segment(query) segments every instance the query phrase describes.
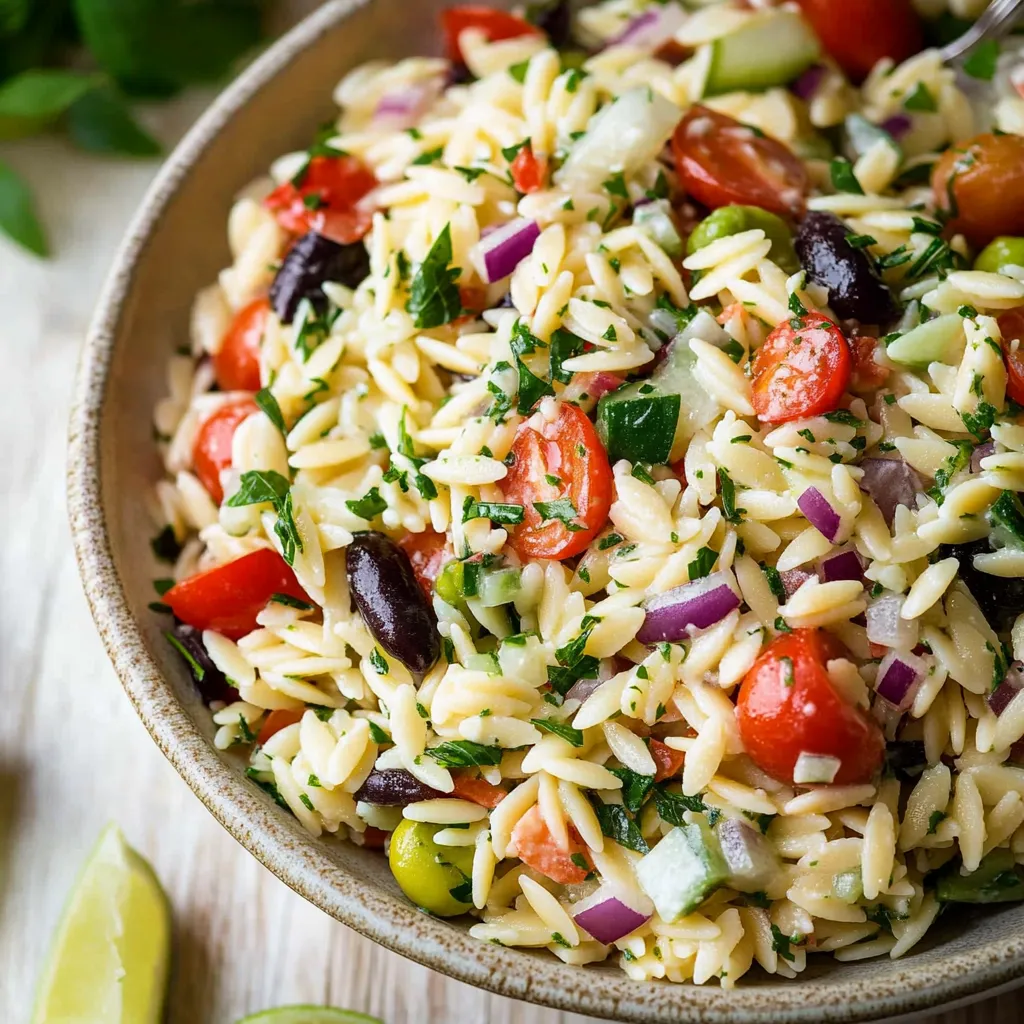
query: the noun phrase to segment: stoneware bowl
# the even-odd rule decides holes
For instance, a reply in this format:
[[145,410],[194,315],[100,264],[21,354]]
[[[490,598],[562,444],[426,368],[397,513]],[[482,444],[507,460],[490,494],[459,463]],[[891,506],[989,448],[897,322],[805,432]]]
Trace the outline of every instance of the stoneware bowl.
[[382,856],[333,839],[314,839],[244,776],[242,762],[213,748],[213,727],[181,662],[162,637],[160,617],[147,610],[157,569],[148,546],[152,530],[144,498],[161,471],[150,440],[151,409],[164,392],[166,357],[186,340],[191,298],[229,262],[225,226],[233,195],[281,153],[306,147],[317,126],[332,114],[331,89],[346,70],[367,58],[392,59],[437,48],[437,16],[446,0],[335,0],[324,5],[252,64],[203,116],[167,162],[128,232],[106,287],[82,356],[70,432],[70,513],[81,574],[98,628],[126,691],[157,744],[209,810],[240,843],[297,892],[343,923],[389,948],[462,981],[517,998],[618,1021],[772,1024],[866,1021],[941,1008],[1007,987],[1024,977],[1024,909],[1010,906],[971,916],[946,915],[923,946],[905,959],[842,964],[820,957],[796,982],[751,974],[735,989],[632,982],[614,966],[573,968],[550,956],[479,942],[467,935],[467,922],[437,920],[419,911],[401,895]]

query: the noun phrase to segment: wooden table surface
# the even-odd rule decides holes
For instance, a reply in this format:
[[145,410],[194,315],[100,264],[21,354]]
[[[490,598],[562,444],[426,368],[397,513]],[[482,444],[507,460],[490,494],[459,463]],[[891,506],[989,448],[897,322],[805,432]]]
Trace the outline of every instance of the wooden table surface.
[[[175,965],[169,1002],[169,1024],[228,1024],[250,1011],[297,1002],[326,1003],[379,1015],[388,1024],[585,1024],[589,1019],[485,994],[400,958],[348,930],[289,890],[225,833],[165,761],[138,721],[100,646],[79,583],[66,522],[64,490],[65,426],[78,348],[116,244],[157,165],[83,157],[55,138],[6,146],[1,155],[36,184],[56,254],[51,262],[36,261],[0,239],[0,347],[6,367],[0,399],[0,693],[0,949],[0,1021],[27,1022],[37,977],[68,890],[104,823],[114,819],[153,865],[169,894],[175,914]],[[1024,1019],[1019,997],[1012,994],[965,1011],[930,1018],[930,1024],[1006,1024]],[[162,139],[172,143],[211,96],[196,93],[145,114]]]

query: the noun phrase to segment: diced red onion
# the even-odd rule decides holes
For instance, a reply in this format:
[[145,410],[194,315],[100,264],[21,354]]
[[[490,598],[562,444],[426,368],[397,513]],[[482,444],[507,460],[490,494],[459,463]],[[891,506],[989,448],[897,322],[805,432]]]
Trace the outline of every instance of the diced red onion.
[[980,463],[985,458],[995,454],[995,444],[992,440],[977,446],[972,453],[970,464],[970,469],[972,473],[979,473],[982,471]]
[[[566,700],[574,699],[583,704],[598,687],[622,670],[616,664],[615,659],[607,658],[600,660],[595,678],[580,679],[569,689],[565,695]],[[631,667],[632,663],[627,661],[626,664]]]
[[398,131],[414,126],[419,121],[442,92],[444,83],[440,78],[423,81],[383,95],[378,102],[373,115],[373,123],[375,127]]
[[589,897],[571,906],[574,920],[596,940],[605,944],[614,943],[643,925],[653,916],[653,905],[640,893],[630,896],[605,884]]
[[703,578],[674,588],[649,600],[646,605],[646,616],[636,638],[643,644],[652,644],[664,641],[675,642],[688,638],[693,630],[705,629],[722,620],[740,605],[740,599],[730,575],[724,572],[717,572]]
[[686,12],[675,3],[650,7],[640,15],[630,21],[622,31],[610,41],[608,45],[626,45],[655,52],[659,47],[673,38],[686,19]]
[[561,395],[563,401],[578,401],[584,394],[595,400],[612,391],[616,390],[624,381],[623,377],[606,371],[576,373]]
[[791,91],[800,98],[806,101],[812,100],[821,85],[828,70],[823,65],[815,64],[802,73],[790,86]]
[[862,580],[864,567],[859,554],[854,548],[850,547],[836,553],[825,556],[821,559],[818,566],[820,579],[824,582],[829,582],[839,580]]
[[799,569],[783,571],[780,575],[787,600],[808,580],[814,578],[815,574]]
[[834,543],[839,536],[841,525],[841,520],[839,515],[820,491],[814,487],[809,487],[798,497],[797,504],[807,520],[830,542]]
[[865,613],[867,639],[872,643],[886,647],[909,651],[917,644],[919,633],[919,627],[916,620],[906,620],[901,617],[901,612],[905,599],[901,594],[886,593],[869,603]]
[[1011,667],[1002,681],[987,697],[988,706],[997,716],[1001,714],[1017,694],[1024,686],[1024,676],[1021,671],[1019,663]]
[[777,878],[780,868],[779,858],[771,842],[756,829],[736,819],[727,818],[716,827],[716,834],[730,875],[729,886],[749,893],[762,890]]
[[517,219],[490,233],[478,243],[477,250],[485,271],[485,278],[490,284],[511,275],[520,262],[530,254],[540,234],[540,228],[533,220]]
[[911,117],[905,114],[895,114],[883,121],[879,126],[897,141],[907,133],[911,128],[913,123]]
[[864,474],[858,486],[874,500],[887,524],[891,528],[897,506],[916,508],[916,496],[921,490],[921,482],[915,471],[903,459],[865,458],[858,464]]
[[879,665],[875,686],[877,693],[901,712],[909,709],[912,704],[918,688],[928,673],[928,666],[922,659],[910,653],[897,651],[890,651]]
[[840,760],[832,756],[801,751],[794,766],[793,777],[794,783],[800,785],[823,784],[832,784],[842,765]]

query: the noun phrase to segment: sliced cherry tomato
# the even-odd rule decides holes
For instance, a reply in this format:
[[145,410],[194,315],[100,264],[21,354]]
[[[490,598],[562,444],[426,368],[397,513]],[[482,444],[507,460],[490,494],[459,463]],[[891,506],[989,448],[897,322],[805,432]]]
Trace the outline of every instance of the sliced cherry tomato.
[[879,60],[888,57],[898,64],[924,48],[921,22],[910,0],[798,0],[799,6],[827,51],[852,79],[862,80]]
[[849,345],[837,324],[817,312],[810,312],[801,317],[781,323],[770,333],[753,360],[752,399],[754,408],[760,420],[766,423],[780,423],[835,410],[850,381],[851,361]]
[[545,186],[548,172],[548,163],[546,159],[535,156],[532,146],[529,142],[522,146],[512,162],[510,169],[514,186],[519,193],[527,194],[540,190]]
[[[513,461],[504,483],[505,501],[524,505],[524,523],[513,528],[510,543],[521,557],[562,560],[582,552],[607,521],[612,495],[612,474],[607,455],[590,420],[578,406],[562,402],[557,418],[552,423],[537,414],[518,428],[512,447]],[[557,508],[560,513],[568,511],[567,498],[576,514],[555,518],[537,510],[536,503],[562,502]]]
[[292,570],[277,552],[264,548],[176,583],[162,598],[178,619],[200,630],[213,630],[232,639],[238,639],[257,628],[256,617],[274,594],[280,593],[308,602],[308,596],[298,582]]
[[433,598],[434,584],[446,557],[446,535],[427,530],[421,533],[409,533],[398,542],[409,558],[417,581],[428,600]]
[[982,134],[967,142],[950,147],[938,160],[932,174],[932,186],[937,207],[951,213],[950,230],[964,234],[974,246],[981,248],[998,235],[1024,235],[1024,137],[1011,134]]
[[876,362],[876,354],[879,350],[879,343],[877,339],[866,335],[852,338],[849,343],[853,360],[851,382],[851,388],[855,391],[871,391],[883,385],[889,376],[889,369]]
[[1006,392],[1008,397],[1019,404],[1024,405],[1024,306],[1007,310],[998,317],[998,324],[1001,332],[1004,360],[1007,371],[1007,385]]
[[803,162],[783,144],[726,115],[695,104],[677,127],[672,142],[674,157],[680,179],[689,195],[712,209],[732,204],[757,206],[778,214],[796,216],[803,211],[809,180]]
[[507,795],[505,790],[488,782],[480,777],[461,774],[453,776],[454,788],[452,792],[453,796],[470,801],[484,807],[493,808]]
[[272,737],[285,728],[301,721],[305,709],[277,709],[270,712],[262,724],[257,737],[257,744],[262,746]]
[[232,465],[232,439],[239,424],[258,410],[256,403],[247,397],[225,404],[219,408],[200,425],[193,446],[193,466],[197,477],[218,505],[223,501],[223,491],[220,480],[220,472]]
[[261,298],[253,301],[238,312],[222,340],[221,347],[213,359],[216,382],[222,391],[257,391],[261,388],[260,371],[261,346],[270,310],[269,299]]
[[390,834],[386,831],[368,825],[362,834],[362,844],[364,848],[375,849],[383,849]]
[[378,184],[371,170],[355,157],[345,156],[316,156],[311,159],[298,186],[291,182],[283,183],[266,197],[264,204],[275,216],[281,226],[294,234],[301,235],[313,230],[341,244],[351,244],[364,237],[372,224],[372,211],[356,204]]
[[519,821],[512,831],[511,840],[520,859],[531,868],[563,885],[580,883],[585,880],[590,869],[580,865],[579,861],[589,864],[586,860],[586,848],[570,825],[569,832],[569,846],[567,850],[558,844],[544,820],[538,806],[534,805]]
[[477,29],[483,32],[488,41],[493,42],[529,35],[541,35],[540,30],[528,22],[511,14],[482,5],[469,4],[452,7],[442,12],[441,18],[449,59],[453,62],[465,62],[459,43],[460,34],[467,29]]
[[684,488],[687,486],[687,480],[685,466],[685,459],[680,459],[669,464],[669,467],[673,473],[679,480],[683,484]]
[[656,766],[655,783],[675,777],[682,768],[685,758],[684,752],[670,747],[656,739],[652,738],[649,743],[649,750]]
[[777,637],[759,657],[742,682],[737,705],[737,721],[747,753],[759,768],[780,781],[792,784],[795,765],[802,752],[837,758],[841,763],[833,783],[847,785],[868,782],[881,765],[886,744],[879,725],[862,710],[848,703],[833,687],[826,670],[826,662],[838,652],[838,645],[826,634],[814,629],[800,629]]

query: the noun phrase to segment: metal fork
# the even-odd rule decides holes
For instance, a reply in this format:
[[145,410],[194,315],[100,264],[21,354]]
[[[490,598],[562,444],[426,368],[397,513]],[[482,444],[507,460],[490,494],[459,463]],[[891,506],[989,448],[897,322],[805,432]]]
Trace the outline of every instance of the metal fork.
[[1024,0],[993,0],[981,16],[964,34],[941,49],[940,53],[945,64],[960,60],[980,44],[987,41],[1000,39],[1011,30],[1018,16],[1024,13]]

